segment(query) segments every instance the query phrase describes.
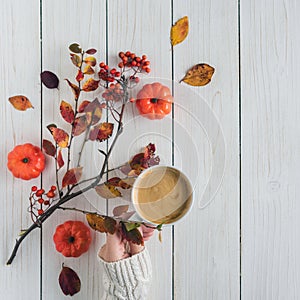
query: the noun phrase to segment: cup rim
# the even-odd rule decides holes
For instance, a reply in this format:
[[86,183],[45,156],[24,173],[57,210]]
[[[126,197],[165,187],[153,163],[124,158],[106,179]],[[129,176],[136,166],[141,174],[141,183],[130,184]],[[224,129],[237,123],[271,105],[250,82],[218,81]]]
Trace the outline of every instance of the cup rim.
[[139,212],[137,208],[137,205],[135,201],[133,201],[134,197],[135,190],[145,174],[150,171],[157,168],[170,168],[177,171],[182,175],[189,186],[191,191],[190,198],[191,196],[191,202],[187,210],[184,215],[183,215],[173,222],[168,223],[164,224],[163,222],[163,226],[171,226],[180,222],[189,214],[193,206],[194,202],[194,189],[188,176],[181,170],[174,166],[170,165],[164,165],[158,165],[152,166],[144,170],[139,174],[134,183],[132,187],[131,196],[131,201],[134,207],[135,213],[143,222],[156,226],[160,225],[160,224],[152,222],[144,218]]

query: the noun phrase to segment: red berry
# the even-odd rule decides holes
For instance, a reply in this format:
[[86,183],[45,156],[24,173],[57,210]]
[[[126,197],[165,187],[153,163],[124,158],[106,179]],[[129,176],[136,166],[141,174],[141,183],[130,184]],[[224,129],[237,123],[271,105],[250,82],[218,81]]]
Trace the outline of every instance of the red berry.
[[39,198],[38,201],[38,203],[43,204],[44,202],[45,201],[41,198]]
[[124,52],[119,52],[119,57],[122,58],[125,56]]
[[142,55],[142,59],[146,60],[147,58],[147,56],[146,55]]
[[103,62],[101,62],[99,66],[102,68],[104,68],[106,64]]
[[34,191],[32,192],[37,191],[37,186],[32,186],[31,189],[31,191]]
[[135,60],[136,62],[140,62],[141,60],[141,58],[140,57],[136,57]]
[[123,62],[120,62],[118,65],[119,68],[123,68],[124,66]]
[[131,52],[130,51],[126,51],[125,56],[129,57],[131,54]]
[[44,205],[49,205],[50,203],[50,201],[46,200],[44,201]]
[[132,61],[131,65],[134,66],[138,65],[137,64],[137,62],[136,61]]
[[38,215],[42,215],[44,212],[44,210],[43,209],[39,209],[38,211]]
[[132,103],[136,101],[135,100],[132,96],[132,98],[129,99],[131,100],[128,100]]
[[110,74],[112,74],[112,75],[116,73],[116,69],[114,68],[110,70]]
[[152,72],[150,71],[152,70],[148,67],[144,70],[148,73]]
[[130,56],[131,59],[134,59],[136,57],[135,53],[131,53]]
[[55,193],[51,190],[47,192],[46,196],[49,198],[53,198],[55,195]]
[[51,186],[51,190],[54,191],[56,190],[56,186],[52,185],[54,186]]
[[103,68],[107,71],[109,68],[108,64],[107,66],[106,64]]
[[44,194],[45,190],[43,189],[39,189],[38,191],[37,189],[36,196],[38,197],[42,196]]
[[139,83],[140,80],[139,77],[137,77],[134,79],[135,83]]
[[146,66],[150,65],[150,61],[145,61],[144,64]]
[[115,75],[115,77],[120,77],[121,75],[121,73],[120,72],[116,72]]

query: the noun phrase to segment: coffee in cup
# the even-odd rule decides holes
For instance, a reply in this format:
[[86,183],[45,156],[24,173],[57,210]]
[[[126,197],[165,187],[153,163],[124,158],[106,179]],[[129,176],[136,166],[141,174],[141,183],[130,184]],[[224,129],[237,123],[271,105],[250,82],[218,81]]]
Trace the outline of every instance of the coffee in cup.
[[192,205],[192,200],[193,196],[192,187],[187,177],[180,171],[174,167],[166,166],[155,166],[145,170],[139,175],[134,184],[132,191],[132,198],[133,204],[138,215],[147,222],[155,224],[169,224],[174,223],[183,217],[190,209]]

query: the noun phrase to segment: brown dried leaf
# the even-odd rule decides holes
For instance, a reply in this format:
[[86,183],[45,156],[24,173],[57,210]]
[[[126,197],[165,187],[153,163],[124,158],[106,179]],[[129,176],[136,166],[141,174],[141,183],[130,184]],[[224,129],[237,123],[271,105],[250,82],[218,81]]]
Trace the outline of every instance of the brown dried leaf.
[[93,141],[96,140],[100,141],[101,142],[108,139],[112,134],[113,132],[114,125],[113,123],[109,123],[103,122],[105,123],[100,123],[100,124],[92,128],[92,129],[90,132],[89,139]]
[[81,57],[75,54],[70,54],[71,58],[70,56],[72,62],[76,67],[80,67],[81,65]]
[[85,216],[90,227],[95,230],[103,233],[107,233],[114,234],[116,230],[116,226],[117,222],[113,218],[105,216],[101,216],[95,213],[90,213]]
[[62,188],[63,188],[69,185],[73,185],[77,183],[80,179],[82,175],[82,171],[83,167],[76,167],[78,168],[73,168],[67,171],[63,178],[62,183]]
[[203,86],[209,83],[214,73],[214,68],[207,64],[197,64],[188,70],[185,76],[180,82],[183,81],[188,84],[194,86]]
[[68,146],[69,139],[69,135],[62,129],[55,127],[51,127],[49,128],[48,128],[51,132],[55,141],[60,148],[64,148]]
[[92,55],[96,53],[98,51],[96,49],[92,48],[91,48],[87,50],[86,53]]
[[[121,222],[121,231],[123,238],[130,242],[135,243],[133,244],[142,245],[143,247],[144,243],[143,237],[142,235],[138,228],[137,229],[135,225],[133,228],[134,229],[128,230],[127,228],[125,224],[126,223]],[[129,222],[128,224],[130,224]]]
[[22,95],[17,95],[9,98],[9,102],[13,105],[14,108],[18,110],[23,111],[27,110],[29,108],[33,108],[33,107],[29,99],[26,97]]
[[61,149],[60,148],[58,152],[57,159],[58,169],[60,169],[64,166],[64,162]]
[[189,30],[189,21],[187,16],[184,17],[180,19],[172,26],[170,35],[171,41],[172,46],[173,46],[182,42],[187,37]]
[[71,104],[67,103],[66,101],[62,100],[60,106],[60,112],[62,116],[65,121],[71,124],[74,120],[74,118],[75,114]]
[[42,147],[47,155],[54,157],[56,153],[56,149],[54,145],[53,145],[51,141],[44,139],[43,138]]
[[127,212],[129,208],[129,205],[120,205],[122,206],[118,206],[113,209],[113,214],[114,216],[118,216],[122,215],[122,214]]
[[86,92],[94,91],[98,88],[99,84],[99,80],[94,80],[93,78],[89,78],[83,85],[82,90]]
[[108,199],[112,198],[121,197],[122,195],[120,191],[117,188],[110,184],[103,183],[101,184],[96,186],[95,189],[98,195],[102,197],[103,198]]
[[78,99],[80,94],[80,90],[78,86],[72,83],[67,79],[65,79],[70,87],[71,87],[73,93],[76,99]]
[[74,120],[74,122],[72,132],[73,135],[75,136],[79,136],[81,134],[86,130],[88,125],[87,120],[85,115],[78,117]]
[[59,276],[59,284],[62,290],[62,291],[65,295],[69,295],[72,296],[80,291],[81,287],[81,283],[80,279],[77,274],[74,270],[68,267],[63,266],[63,267]]

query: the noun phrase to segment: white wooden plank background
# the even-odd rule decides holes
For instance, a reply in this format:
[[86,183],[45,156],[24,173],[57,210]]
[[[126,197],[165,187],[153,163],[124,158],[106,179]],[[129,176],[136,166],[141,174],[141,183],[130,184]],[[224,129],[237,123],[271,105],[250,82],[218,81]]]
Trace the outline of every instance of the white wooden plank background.
[[[174,163],[194,178],[197,200],[190,215],[180,223],[164,230],[162,245],[155,236],[148,244],[153,262],[154,276],[149,299],[268,299],[300,299],[298,212],[297,191],[300,142],[298,131],[299,107],[298,103],[299,49],[298,26],[299,4],[295,1],[243,1],[231,0],[198,1],[194,0],[182,1],[178,0],[160,1],[135,0],[127,1],[64,0],[42,1],[2,0],[0,48],[1,52],[0,93],[2,101],[1,118],[1,172],[2,208],[0,212],[1,232],[0,254],[1,258],[0,282],[1,294],[7,299],[65,299],[58,286],[57,279],[62,261],[76,270],[82,279],[82,291],[73,299],[99,299],[102,293],[101,278],[102,271],[96,260],[97,251],[104,241],[104,235],[93,233],[94,240],[91,249],[79,259],[64,259],[55,251],[52,236],[56,226],[68,219],[85,220],[81,214],[58,212],[43,225],[42,240],[38,229],[25,240],[12,266],[4,266],[19,230],[30,225],[30,218],[26,211],[28,204],[28,192],[31,185],[40,185],[40,179],[24,182],[13,177],[6,167],[7,154],[15,145],[28,142],[40,145],[41,137],[50,138],[44,126],[55,121],[68,128],[58,116],[58,106],[61,100],[71,101],[72,95],[62,79],[73,76],[75,70],[68,59],[68,44],[77,41],[85,48],[94,47],[99,50],[97,57],[114,65],[118,51],[130,50],[148,54],[151,64],[153,80],[160,80],[171,86],[173,77],[175,99],[174,120],[167,118],[154,128],[159,132],[153,138],[165,163]],[[143,121],[143,127],[134,110],[129,109],[126,122],[130,137],[123,136],[120,144],[127,142],[129,148],[112,158],[111,164],[127,159],[129,152],[138,149],[150,137],[141,135],[144,128],[151,129],[154,123]],[[215,67],[216,71],[211,83],[203,88],[191,88],[177,83],[189,67],[203,61]],[[214,167],[222,169],[220,156],[224,140],[226,148],[225,171],[223,181],[213,201],[204,208],[199,209],[199,201]],[[185,14],[190,18],[190,32],[188,38],[172,52],[169,42],[170,25]],[[71,203],[86,209],[110,210],[116,204],[125,201],[99,202],[94,193],[89,193],[86,199],[76,199]],[[50,91],[41,87],[39,76],[41,68],[51,70],[60,75],[61,83],[59,91]],[[14,110],[6,99],[15,94],[24,94],[30,98],[35,108],[24,113]],[[46,171],[42,182],[46,188],[53,183],[53,175]],[[82,162],[92,173],[96,163],[86,156]],[[174,132],[174,150],[166,140],[172,138],[172,125]],[[210,107],[216,119],[202,112]],[[96,159],[95,149],[91,147],[86,149]],[[220,131],[212,131],[217,121]]]

